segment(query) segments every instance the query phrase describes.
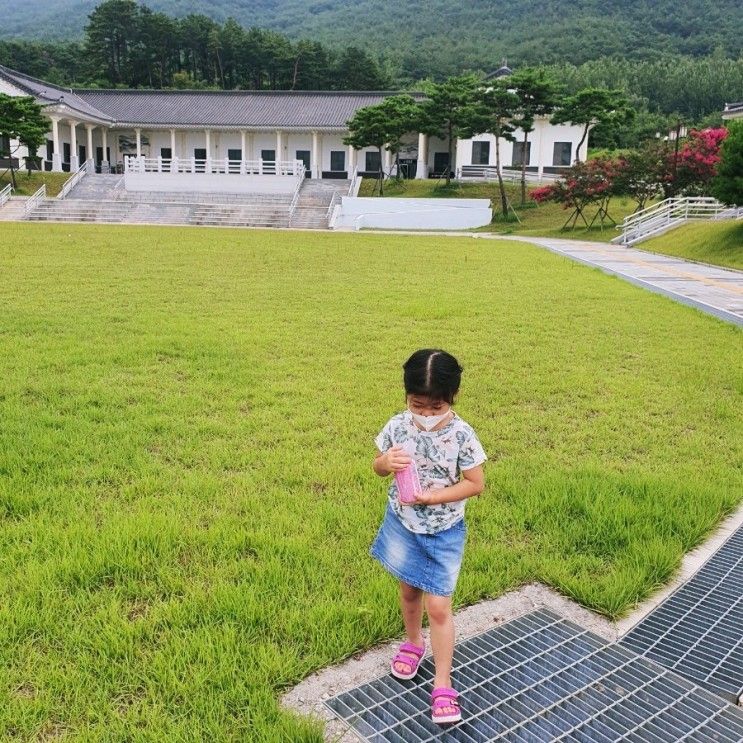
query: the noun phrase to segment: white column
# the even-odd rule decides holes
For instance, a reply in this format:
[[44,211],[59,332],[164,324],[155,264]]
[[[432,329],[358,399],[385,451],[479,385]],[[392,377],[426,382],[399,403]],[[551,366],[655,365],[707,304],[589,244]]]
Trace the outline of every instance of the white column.
[[246,151],[247,145],[247,134],[245,130],[240,130],[241,142],[241,153],[240,174],[244,175],[246,172],[246,168],[245,161],[249,159]]
[[79,168],[79,160],[76,130],[77,121],[69,120],[68,121],[70,128],[71,143],[70,144],[70,172],[76,172]]
[[205,173],[211,173],[211,129],[205,129],[205,142],[206,156]]
[[545,120],[538,120],[537,127],[538,136],[537,151],[538,163],[537,161],[538,173],[538,177],[540,184],[543,174],[544,162],[546,158],[546,154],[543,150],[543,144],[545,129]]
[[176,134],[175,129],[170,129],[170,139],[171,159],[175,158],[179,155],[176,151]]
[[107,152],[108,146],[108,131],[105,125],[102,129],[102,159],[101,166],[110,166]]
[[92,134],[95,127],[91,124],[86,124],[87,138],[86,153],[86,157],[89,161],[90,159],[95,160],[95,157],[93,149],[93,138]]
[[283,159],[283,138],[281,130],[276,130],[276,173],[279,174],[280,172],[279,168],[279,164]]
[[416,179],[426,179],[428,176],[428,136],[423,133],[419,133],[418,138],[418,156],[416,170]]
[[136,127],[135,131],[136,139],[136,157],[139,159],[142,155],[141,129]]
[[52,125],[53,150],[52,161],[52,171],[57,172],[62,172],[61,155],[61,147],[59,135],[59,118],[55,117],[51,117]]
[[321,160],[320,141],[320,137],[317,131],[312,131],[312,149],[311,166],[312,178],[318,179],[321,178],[322,173]]

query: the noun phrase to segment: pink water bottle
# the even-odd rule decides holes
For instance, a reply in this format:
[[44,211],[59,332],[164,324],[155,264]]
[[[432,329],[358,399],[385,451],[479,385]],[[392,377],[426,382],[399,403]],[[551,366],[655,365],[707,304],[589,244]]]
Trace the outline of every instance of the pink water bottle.
[[394,473],[394,475],[400,502],[404,504],[410,504],[415,502],[418,495],[422,494],[422,489],[418,472],[413,456],[415,449],[415,442],[409,440],[401,446],[411,458],[411,461],[405,469]]

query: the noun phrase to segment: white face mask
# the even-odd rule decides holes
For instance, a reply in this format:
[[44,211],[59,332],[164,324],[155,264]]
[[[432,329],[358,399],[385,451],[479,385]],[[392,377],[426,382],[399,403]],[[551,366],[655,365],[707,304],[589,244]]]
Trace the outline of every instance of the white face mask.
[[417,414],[410,410],[413,420],[425,430],[430,431],[450,415],[451,408],[444,413],[440,415],[426,416]]

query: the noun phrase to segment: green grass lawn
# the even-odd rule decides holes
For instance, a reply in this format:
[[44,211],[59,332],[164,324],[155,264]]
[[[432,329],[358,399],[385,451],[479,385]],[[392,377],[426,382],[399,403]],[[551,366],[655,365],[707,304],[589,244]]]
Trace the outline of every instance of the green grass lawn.
[[633,247],[640,249],[743,270],[743,221],[728,221],[712,222],[706,221],[686,224],[656,238],[640,243]]
[[[68,173],[45,172],[33,171],[29,173],[25,171],[16,171],[16,189],[13,195],[33,195],[45,182],[47,187],[47,196],[56,196],[59,192],[66,181],[70,178],[72,174]],[[10,174],[7,172],[0,175],[0,189],[11,183]]]
[[[562,227],[570,216],[570,212],[563,209],[561,205],[553,203],[538,204],[529,199],[526,209],[520,206],[520,184],[506,184],[508,197],[521,221],[512,220],[507,222],[498,221],[500,213],[500,194],[497,182],[452,183],[449,188],[440,180],[412,180],[392,181],[385,183],[385,197],[398,198],[488,198],[492,200],[496,220],[489,225],[477,229],[478,232],[592,240],[608,242],[620,233],[607,220],[603,228],[597,223],[590,230],[584,226],[571,230],[562,231]],[[611,200],[608,212],[618,225],[623,218],[634,211],[637,203],[626,197],[618,197]],[[362,182],[358,196],[373,196],[375,180],[366,178]],[[586,212],[587,222],[591,221],[598,208],[588,208]]]
[[321,741],[321,728],[280,710],[277,695],[309,673],[402,632],[396,585],[366,553],[384,511],[386,483],[371,472],[374,435],[403,402],[400,364],[417,347],[439,345],[455,352],[466,369],[458,412],[476,428],[489,455],[487,492],[468,506],[469,542],[455,599],[458,607],[539,580],[606,616],[617,617],[671,577],[682,559],[741,498],[742,333],[733,326],[528,244],[457,238],[12,223],[3,226],[0,256],[0,740],[105,741]]

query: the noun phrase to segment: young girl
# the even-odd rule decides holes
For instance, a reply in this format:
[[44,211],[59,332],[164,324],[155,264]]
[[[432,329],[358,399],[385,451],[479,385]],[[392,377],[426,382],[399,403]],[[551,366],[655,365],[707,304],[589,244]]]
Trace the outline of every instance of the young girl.
[[422,634],[422,616],[424,605],[428,616],[435,669],[432,697],[432,720],[440,724],[461,721],[461,711],[450,678],[454,644],[454,628],[451,599],[459,573],[466,533],[464,519],[465,500],[484,490],[483,464],[487,457],[473,430],[451,408],[459,388],[462,370],[454,356],[442,350],[424,349],[414,353],[403,366],[407,410],[392,417],[375,440],[378,450],[373,466],[375,473],[384,477],[405,469],[412,459],[405,451],[413,451],[423,491],[411,506],[400,503],[394,477],[389,487],[386,514],[370,552],[400,583],[400,603],[407,638],[391,662],[391,673],[399,679],[412,679],[416,674],[425,650]]

